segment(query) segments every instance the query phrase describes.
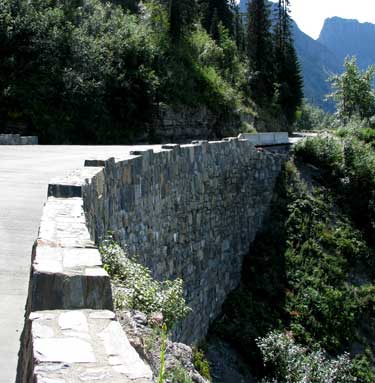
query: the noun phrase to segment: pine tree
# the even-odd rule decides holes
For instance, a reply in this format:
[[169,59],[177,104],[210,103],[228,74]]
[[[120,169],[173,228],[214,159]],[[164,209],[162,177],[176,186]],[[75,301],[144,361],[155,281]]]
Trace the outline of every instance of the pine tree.
[[230,32],[231,36],[233,36],[233,12],[231,7],[227,0],[200,0],[200,6],[202,14],[202,24],[206,30],[210,33],[212,26],[213,22],[216,22],[213,17],[217,17],[217,25],[220,21],[224,27]]
[[169,6],[170,28],[170,34],[173,39],[179,39],[181,36],[184,30],[188,29],[193,24],[196,12],[196,0],[169,0]]
[[302,104],[303,96],[303,83],[300,66],[298,60],[291,30],[291,20],[289,14],[290,0],[279,0],[277,10],[277,15],[275,27],[275,55],[276,81],[278,88],[278,95],[277,100],[289,123],[294,122],[296,109]]
[[213,15],[209,32],[212,38],[218,41],[220,37],[219,29],[220,19],[219,19],[217,10],[215,7]]
[[241,54],[245,51],[245,32],[243,22],[243,18],[238,4],[237,4],[233,6],[234,14],[233,28],[234,38],[235,41],[238,49]]
[[250,86],[253,97],[257,103],[261,105],[272,100],[274,89],[273,85],[274,81],[273,44],[272,40],[270,14],[268,3],[264,0],[251,0],[248,5],[247,44],[247,54],[251,72],[253,73]]

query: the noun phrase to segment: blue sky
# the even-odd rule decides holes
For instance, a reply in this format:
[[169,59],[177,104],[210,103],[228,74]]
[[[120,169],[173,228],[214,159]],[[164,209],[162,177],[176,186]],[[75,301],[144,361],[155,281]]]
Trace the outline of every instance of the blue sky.
[[[306,33],[315,39],[318,37],[325,19],[329,17],[337,16],[348,19],[356,19],[362,22],[370,22],[375,23],[375,0],[294,0],[290,0],[292,16],[302,31]],[[273,0],[272,1],[277,2],[277,0]]]

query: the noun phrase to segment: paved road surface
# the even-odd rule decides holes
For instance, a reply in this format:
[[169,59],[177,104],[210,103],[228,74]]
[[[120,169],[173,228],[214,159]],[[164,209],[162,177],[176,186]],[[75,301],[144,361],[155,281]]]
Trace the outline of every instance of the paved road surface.
[[126,157],[130,150],[135,150],[134,146],[95,147],[69,146],[0,146],[0,383],[15,383],[19,346],[19,340],[23,327],[29,275],[31,249],[33,243],[37,236],[43,205],[46,199],[48,181],[53,177],[63,175],[83,165],[84,159],[91,158]]

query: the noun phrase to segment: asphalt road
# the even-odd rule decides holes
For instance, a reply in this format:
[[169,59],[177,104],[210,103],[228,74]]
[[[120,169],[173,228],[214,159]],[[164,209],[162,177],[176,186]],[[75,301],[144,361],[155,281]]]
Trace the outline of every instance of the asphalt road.
[[105,147],[95,146],[0,146],[0,383],[15,383],[21,332],[23,328],[30,267],[30,260],[32,245],[37,236],[43,205],[46,200],[48,183],[51,178],[67,174],[71,171],[82,166],[84,159],[90,158],[127,157],[131,150],[142,150],[150,147],[119,146]]

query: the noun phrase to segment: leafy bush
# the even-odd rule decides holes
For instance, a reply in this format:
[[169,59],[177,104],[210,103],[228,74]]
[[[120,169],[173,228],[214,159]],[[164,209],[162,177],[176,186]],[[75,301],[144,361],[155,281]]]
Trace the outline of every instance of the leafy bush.
[[[237,347],[258,375],[262,376],[265,372],[260,366],[261,355],[255,344],[257,338],[266,336],[271,330],[290,331],[296,341],[313,349],[322,348],[334,356],[350,348],[352,343],[357,342],[365,346],[369,344],[369,340],[362,337],[360,329],[364,319],[367,323],[374,315],[374,299],[375,285],[371,285],[373,251],[367,245],[361,232],[355,229],[345,215],[341,214],[326,190],[314,189],[310,190],[300,181],[293,165],[288,162],[278,182],[269,220],[263,232],[258,234],[249,256],[244,263],[241,286],[229,296],[223,306],[224,314],[216,324],[216,332]],[[361,376],[370,376],[375,379],[374,371],[370,366],[371,356],[361,355],[365,358],[362,364],[353,363],[356,367],[354,376],[358,378],[357,382],[366,382]],[[335,155],[323,161],[331,167],[336,161]],[[360,282],[355,276],[358,271]]]
[[330,173],[336,174],[340,175],[340,170],[344,157],[343,147],[341,142],[334,137],[326,136],[320,136],[318,137],[308,138],[301,141],[295,146],[294,151],[296,156],[305,162],[310,163]]
[[209,363],[205,357],[204,352],[201,350],[197,348],[193,348],[193,360],[194,366],[199,373],[206,379],[211,382],[210,367]]
[[137,16],[126,13],[121,7],[95,0],[79,0],[76,5],[65,6],[65,2],[52,2],[47,0],[14,2],[7,0],[0,10],[0,18],[6,17],[6,23],[0,25],[0,39],[7,48],[4,57],[0,64],[0,96],[3,114],[8,121],[14,113],[18,114],[44,142],[57,143],[94,143],[98,142],[115,143],[130,140],[147,120],[153,107],[153,103],[157,82],[152,66],[156,53],[154,35],[147,24],[138,22]]
[[333,137],[317,137],[305,140],[298,144],[295,149],[295,153],[297,157],[318,167],[324,172],[321,181],[335,192],[337,201],[349,214],[355,223],[365,234],[367,240],[371,243],[375,243],[374,229],[375,227],[375,196],[374,192],[375,188],[375,153],[370,144],[366,144],[349,135],[344,141]]
[[305,102],[297,112],[297,117],[293,127],[295,131],[301,131],[318,130],[329,129],[332,124],[332,116],[321,109],[313,105],[306,103]]
[[190,377],[186,371],[182,366],[179,365],[169,370],[167,374],[168,381],[171,383],[193,383],[192,379]]
[[257,345],[261,350],[265,363],[272,366],[272,369],[275,373],[270,380],[263,380],[263,383],[303,383],[307,382],[322,383],[353,383],[357,381],[352,372],[353,368],[348,354],[344,354],[335,359],[329,359],[322,350],[311,351],[309,352],[306,348],[296,344],[291,336],[287,334],[275,332],[271,332],[267,337],[257,339]]
[[159,312],[163,313],[163,319],[169,330],[178,321],[182,319],[188,314],[190,310],[187,306],[183,294],[183,281],[179,279],[160,282],[152,278],[150,270],[134,260],[130,259],[126,251],[124,250],[110,238],[103,241],[100,246],[100,251],[102,256],[104,267],[113,280],[114,285],[116,289],[115,303],[118,308],[129,308],[138,310],[148,314]]

